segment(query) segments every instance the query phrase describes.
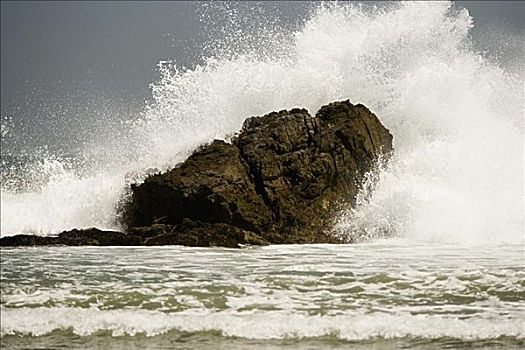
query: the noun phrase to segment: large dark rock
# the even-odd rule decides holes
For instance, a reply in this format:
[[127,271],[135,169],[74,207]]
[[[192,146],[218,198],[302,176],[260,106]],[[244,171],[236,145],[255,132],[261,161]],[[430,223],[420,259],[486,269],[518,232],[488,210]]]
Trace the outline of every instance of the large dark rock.
[[273,243],[341,243],[341,239],[331,234],[334,216],[344,206],[353,206],[364,174],[372,168],[379,155],[392,152],[392,135],[364,105],[352,105],[348,100],[323,106],[314,118],[304,109],[274,112],[264,116],[247,119],[238,135],[229,143],[217,140],[196,150],[186,161],[168,172],[150,176],[141,184],[131,186],[132,196],[122,215],[126,233],[90,229],[66,231],[55,237],[43,237],[24,235],[0,238],[0,246],[38,245],[172,245],[237,247],[241,245],[263,245]]
[[206,227],[206,242],[228,246],[226,236],[223,224],[251,233],[270,243],[307,243],[340,242],[340,239],[330,234],[334,214],[344,205],[353,205],[363,175],[370,170],[378,156],[392,151],[392,136],[381,124],[376,116],[363,105],[352,105],[348,100],[330,104],[321,108],[316,117],[312,117],[305,109],[276,112],[260,117],[253,117],[246,120],[239,134],[229,143],[216,140],[198,150],[179,166],[165,173],[150,176],[141,185],[132,185],[132,201],[125,213],[125,223],[132,231],[134,226],[146,227],[156,223],[178,226],[185,221],[196,223],[196,227]]

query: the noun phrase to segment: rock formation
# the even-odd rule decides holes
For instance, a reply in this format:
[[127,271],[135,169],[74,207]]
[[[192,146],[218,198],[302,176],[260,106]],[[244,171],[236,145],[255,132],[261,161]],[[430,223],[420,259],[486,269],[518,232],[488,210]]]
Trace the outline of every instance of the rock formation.
[[[150,176],[141,184],[131,186],[132,196],[122,215],[127,232],[123,234],[112,232],[107,239],[93,239],[93,229],[86,230],[86,242],[97,245],[117,244],[121,245],[151,245],[180,244],[194,246],[219,246],[236,247],[240,244],[299,243],[337,243],[342,241],[330,233],[335,213],[343,206],[353,205],[363,175],[372,168],[378,156],[392,152],[392,136],[373,113],[361,104],[353,105],[348,100],[323,106],[314,118],[304,109],[274,112],[264,116],[248,118],[231,143],[217,140],[196,150],[185,162],[167,172]],[[2,245],[25,245],[24,242],[48,244],[43,238],[24,239],[14,244],[14,238],[0,240]],[[78,244],[78,239],[62,240],[61,235],[76,237],[80,231],[69,231],[58,236],[59,244]]]

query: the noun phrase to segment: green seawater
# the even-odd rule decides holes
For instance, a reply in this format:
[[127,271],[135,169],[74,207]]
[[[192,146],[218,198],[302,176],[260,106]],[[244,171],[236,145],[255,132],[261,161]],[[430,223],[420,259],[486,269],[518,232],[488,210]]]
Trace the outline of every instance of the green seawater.
[[349,245],[295,245],[245,248],[241,249],[170,247],[45,247],[1,249],[1,349],[204,349],[360,349],[523,348],[525,344],[525,262],[523,244],[463,245],[423,244],[400,240],[383,240],[378,242]]

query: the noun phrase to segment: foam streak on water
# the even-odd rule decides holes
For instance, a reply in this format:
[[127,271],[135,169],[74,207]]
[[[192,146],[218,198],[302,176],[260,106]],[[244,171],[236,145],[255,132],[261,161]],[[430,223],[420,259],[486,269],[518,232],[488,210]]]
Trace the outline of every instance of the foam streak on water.
[[[342,234],[365,234],[369,236],[402,235],[429,241],[523,241],[523,160],[523,74],[507,71],[476,53],[468,36],[473,21],[465,10],[447,2],[390,4],[379,9],[349,5],[318,6],[296,32],[278,32],[278,27],[253,18],[245,23],[260,23],[255,35],[238,31],[229,35],[228,27],[205,17],[205,25],[224,27],[221,37],[208,45],[213,48],[195,69],[182,69],[168,62],[160,64],[160,79],[152,85],[153,102],[146,107],[142,115],[131,123],[124,123],[116,138],[98,146],[102,148],[90,167],[58,173],[36,193],[12,193],[11,189],[2,189],[1,232],[6,235],[27,231],[48,234],[75,227],[96,226],[109,228],[118,226],[115,220],[117,203],[125,193],[126,182],[151,167],[162,169],[181,161],[198,145],[215,137],[223,138],[239,129],[245,117],[285,108],[306,107],[313,113],[322,105],[331,101],[350,98],[354,103],[363,103],[373,110],[394,135],[395,156],[390,165],[378,174],[380,181],[374,193],[363,197],[359,209],[343,213],[339,221]],[[232,10],[231,21],[244,17]],[[37,166],[35,172],[50,171]]]
[[252,339],[268,346],[279,340],[308,341],[317,339],[325,348],[350,342],[369,342],[373,349],[386,340],[412,339],[438,348],[452,340],[459,347],[490,341],[518,347],[525,340],[525,273],[522,248],[518,245],[489,246],[453,245],[419,245],[412,241],[391,241],[343,246],[337,245],[278,246],[240,250],[173,247],[102,248],[94,247],[17,248],[2,250],[1,331],[3,344],[20,344],[24,339],[34,346],[50,338],[55,347],[63,343],[70,347],[74,338],[78,345],[103,338],[106,347],[130,336],[151,336],[148,347],[157,348],[162,340],[198,336],[198,340],[188,340],[187,348],[199,348],[203,343],[216,346],[235,338],[240,348],[251,346]]

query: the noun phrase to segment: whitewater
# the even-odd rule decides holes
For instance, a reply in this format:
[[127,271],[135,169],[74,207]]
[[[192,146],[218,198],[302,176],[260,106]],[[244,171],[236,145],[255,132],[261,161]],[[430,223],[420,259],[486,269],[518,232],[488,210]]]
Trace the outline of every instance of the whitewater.
[[513,245],[483,246],[433,245],[394,240],[381,240],[373,243],[349,245],[297,245],[244,249],[168,247],[42,247],[35,249],[6,249],[2,251],[2,320],[1,324],[2,346],[34,349],[51,347],[116,349],[121,348],[152,349],[180,347],[190,349],[213,348],[255,349],[292,348],[394,348],[414,346],[420,348],[444,348],[486,347],[519,348],[525,344],[524,272],[521,247]]
[[[503,65],[498,59],[478,50],[471,39],[473,20],[467,10],[448,2],[408,2],[375,7],[356,4],[317,4],[296,28],[284,30],[280,24],[257,13],[239,13],[232,4],[218,4],[222,11],[203,10],[202,23],[214,28],[215,37],[205,44],[201,60],[189,69],[169,60],[158,63],[159,78],[151,84],[151,97],[141,114],[122,122],[101,145],[82,144],[82,155],[70,158],[36,149],[31,155],[14,155],[18,162],[2,154],[1,236],[25,233],[48,235],[75,228],[119,229],[119,207],[127,200],[129,184],[141,181],[147,174],[178,165],[197,147],[216,138],[228,140],[249,116],[302,106],[313,113],[329,102],[346,99],[368,106],[394,136],[394,156],[367,176],[355,208],[341,212],[335,223],[340,235],[367,238],[358,245],[282,246],[236,250],[183,248],[2,248],[1,323],[2,345],[36,347],[63,345],[93,348],[163,348],[182,340],[187,347],[270,348],[384,347],[415,346],[434,348],[467,346],[517,348],[524,345],[525,310],[524,221],[524,64]],[[18,130],[3,120],[1,137],[7,141]]]

